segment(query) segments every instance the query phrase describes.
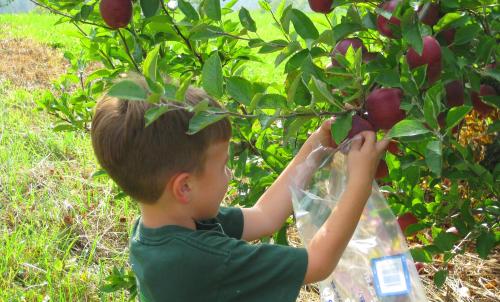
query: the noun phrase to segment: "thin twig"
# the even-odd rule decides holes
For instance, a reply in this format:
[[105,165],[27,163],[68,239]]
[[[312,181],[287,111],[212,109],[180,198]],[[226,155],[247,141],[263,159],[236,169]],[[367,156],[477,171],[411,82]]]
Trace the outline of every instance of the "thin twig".
[[[64,13],[51,7],[41,3],[35,0],[28,0],[31,2],[36,5],[48,10],[55,14],[71,19],[73,21],[74,17],[70,15]],[[103,28],[110,30],[113,29],[109,27],[102,24],[100,24],[88,21],[83,20],[79,20],[78,22]]]
[[183,39],[186,45],[193,54],[198,58],[199,62],[203,65],[204,62],[202,56],[196,51],[187,37],[183,35],[179,28],[175,22],[175,21],[170,15],[163,1],[160,1],[162,8],[165,14],[173,20],[173,25],[174,29],[179,36]]
[[121,31],[119,28],[117,31],[125,47],[126,52],[129,57],[131,60],[136,70],[136,71],[140,73],[140,69],[135,61],[135,60],[132,55],[128,46],[125,38],[121,32]]

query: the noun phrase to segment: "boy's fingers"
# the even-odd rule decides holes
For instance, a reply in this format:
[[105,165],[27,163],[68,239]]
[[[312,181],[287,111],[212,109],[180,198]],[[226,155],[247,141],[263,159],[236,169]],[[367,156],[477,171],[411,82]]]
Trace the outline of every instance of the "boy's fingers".
[[359,134],[363,136],[364,140],[364,142],[362,148],[373,148],[374,145],[376,140],[375,132],[371,131],[363,131]]
[[334,122],[335,120],[335,116],[331,117],[331,118],[327,120],[322,123],[321,127],[323,130],[330,131],[331,126]]
[[360,150],[364,140],[363,136],[362,136],[359,134],[355,136],[351,139],[350,148],[350,150]]
[[385,138],[377,142],[375,147],[378,153],[381,154],[386,151],[390,142],[390,139]]

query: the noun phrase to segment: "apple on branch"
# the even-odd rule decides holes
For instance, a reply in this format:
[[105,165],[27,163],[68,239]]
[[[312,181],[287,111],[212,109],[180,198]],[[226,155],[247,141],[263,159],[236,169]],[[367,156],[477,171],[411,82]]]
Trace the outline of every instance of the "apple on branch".
[[105,23],[110,27],[114,29],[126,27],[129,23],[132,17],[133,8],[132,7],[132,0],[101,0],[99,7],[100,13]]
[[315,12],[327,14],[333,10],[333,0],[309,0],[309,5],[312,11],[313,10]]
[[461,106],[464,104],[465,100],[465,95],[463,82],[459,80],[456,80],[446,84],[445,88],[446,92],[446,101],[448,106],[450,107],[454,107]]
[[[380,34],[390,38],[396,38],[396,34],[391,30],[391,25],[398,27],[400,26],[400,20],[392,15],[390,19],[388,19],[381,15],[379,15],[376,21],[378,30]],[[382,3],[380,6],[380,8],[388,12],[393,12],[398,5],[402,1],[398,0],[393,0]]]
[[408,226],[418,223],[418,219],[410,212],[407,212],[397,218],[397,221],[400,227],[403,232],[404,233]]
[[359,49],[360,47],[362,50],[362,54],[365,54],[367,51],[366,47],[364,46],[362,41],[358,38],[347,38],[338,42],[331,53],[331,58],[333,67],[334,66],[340,66],[335,58],[337,54],[341,54],[341,55],[345,56],[349,48],[350,47],[351,47],[355,50]]
[[440,77],[442,69],[441,60],[441,50],[440,46],[438,42],[434,37],[430,36],[423,37],[423,50],[421,56],[412,48],[410,48],[406,55],[406,58],[409,65],[410,69],[414,69],[418,67],[423,65],[427,65],[427,78],[431,84],[438,80]]
[[383,129],[385,130],[390,129],[398,122],[404,119],[406,115],[404,111],[400,109],[401,100],[403,96],[403,94],[401,90],[397,88],[380,88],[372,91],[368,96],[365,103],[368,114],[368,121],[377,129]]
[[489,115],[494,109],[495,108],[483,102],[480,97],[487,96],[495,96],[497,95],[496,90],[491,86],[486,84],[482,84],[480,87],[479,95],[477,92],[473,91],[471,94],[472,101],[474,109],[480,114],[480,115],[485,116]]

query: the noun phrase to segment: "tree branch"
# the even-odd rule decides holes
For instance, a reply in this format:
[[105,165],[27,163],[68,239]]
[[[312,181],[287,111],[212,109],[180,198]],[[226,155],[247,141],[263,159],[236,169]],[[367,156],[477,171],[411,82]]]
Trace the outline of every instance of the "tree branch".
[[[175,32],[184,40],[184,41],[187,46],[192,53],[198,58],[199,62],[203,65],[204,62],[202,57],[193,47],[190,42],[188,38],[184,36],[175,22],[175,20],[173,24]],[[173,19],[170,15],[163,1],[160,1],[162,8],[165,14]]]
[[126,40],[122,33],[120,29],[117,29],[117,31],[125,47],[125,48],[127,54],[131,60],[137,72],[141,73],[140,69],[135,61],[135,60],[131,54],[130,50],[126,42]]

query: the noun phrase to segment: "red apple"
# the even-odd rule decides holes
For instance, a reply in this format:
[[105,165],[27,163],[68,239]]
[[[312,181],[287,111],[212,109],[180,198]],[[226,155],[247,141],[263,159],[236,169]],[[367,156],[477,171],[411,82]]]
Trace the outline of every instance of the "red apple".
[[360,48],[361,48],[363,54],[367,51],[362,41],[358,38],[348,38],[338,42],[331,53],[332,63],[334,66],[338,66],[338,62],[335,59],[336,55],[339,54],[346,56],[345,55],[350,47],[352,47],[354,51]]
[[453,43],[455,35],[456,30],[454,28],[450,28],[442,31],[437,35],[443,39],[441,41],[445,40],[444,41],[446,46],[448,46]]
[[380,160],[379,164],[376,171],[375,178],[376,179],[381,179],[387,177],[389,173],[387,164],[385,160]]
[[367,63],[377,58],[378,53],[372,52],[367,52],[362,55],[363,62]]
[[99,7],[101,16],[106,24],[110,27],[114,29],[126,27],[129,23],[132,17],[132,0],[101,0]]
[[420,18],[421,22],[432,27],[433,26],[439,21],[440,17],[440,9],[438,4],[434,3],[428,3],[428,4],[421,6],[418,10],[419,20]]
[[424,264],[420,262],[415,262],[415,266],[417,271],[419,274],[423,272],[424,268]]
[[[440,129],[442,129],[446,128],[446,112],[441,112],[438,116],[437,118]],[[455,134],[457,133],[459,129],[459,124],[452,129],[452,133]]]
[[405,112],[399,108],[403,94],[401,90],[396,88],[380,88],[372,91],[368,96],[365,103],[368,114],[368,121],[377,129],[390,129],[398,122],[405,118]]
[[333,0],[309,0],[309,5],[312,11],[313,10],[315,12],[327,14],[333,10],[332,4],[333,6]]
[[411,69],[424,65],[427,65],[427,76],[430,83],[435,82],[439,78],[442,69],[441,64],[441,49],[439,44],[435,38],[431,36],[427,36],[423,38],[423,48],[422,55],[418,55],[418,53],[412,48],[410,48],[406,55],[407,61]]
[[400,227],[403,232],[404,233],[408,226],[418,223],[418,220],[412,213],[408,212],[398,217],[397,220]]
[[401,150],[399,149],[398,142],[393,140],[389,143],[387,150],[392,154],[397,156],[402,154]]
[[[377,18],[377,28],[380,33],[381,34],[385,36],[390,38],[394,38],[396,37],[391,28],[390,25],[391,24],[398,27],[400,26],[400,20],[392,15],[390,19],[386,19],[384,16],[380,15]],[[382,3],[379,7],[384,10],[389,12],[393,12],[397,6],[401,1],[399,0],[393,0]]]
[[495,89],[489,85],[485,84],[484,84],[480,86],[480,89],[479,96],[477,92],[472,92],[471,96],[474,109],[480,114],[483,116],[486,116],[495,109],[491,106],[481,101],[480,97],[483,96],[496,96],[497,94]]
[[376,131],[373,127],[368,121],[357,115],[352,116],[352,126],[347,136],[349,138],[355,137],[354,136],[363,131]]
[[456,80],[449,83],[445,85],[446,93],[446,101],[448,106],[451,107],[455,107],[463,105],[465,100],[464,86],[461,80]]

